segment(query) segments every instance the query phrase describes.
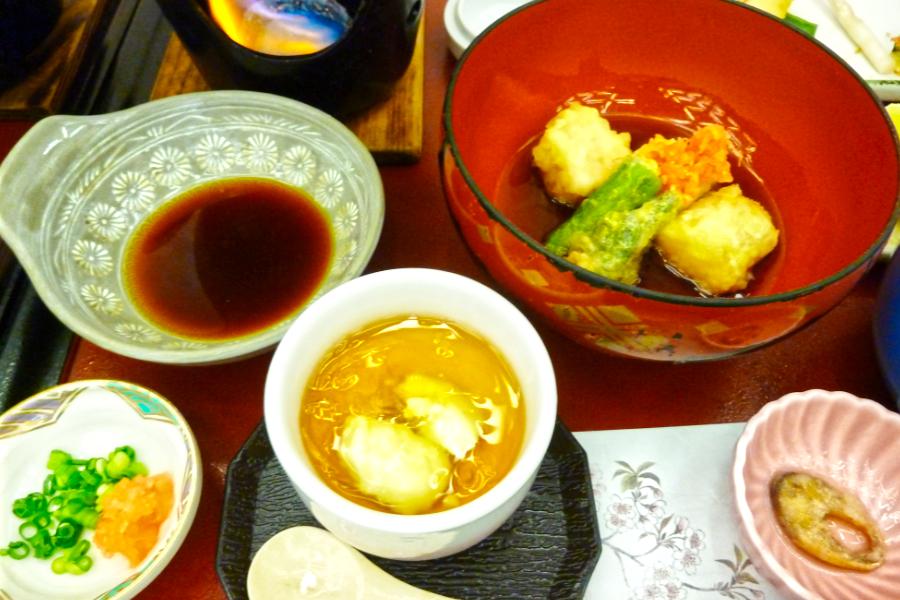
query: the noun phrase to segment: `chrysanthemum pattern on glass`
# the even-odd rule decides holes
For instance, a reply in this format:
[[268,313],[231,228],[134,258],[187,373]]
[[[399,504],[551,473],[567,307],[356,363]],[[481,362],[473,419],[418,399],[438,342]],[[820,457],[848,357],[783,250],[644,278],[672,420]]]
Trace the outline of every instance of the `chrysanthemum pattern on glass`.
[[343,272],[347,270],[357,256],[358,252],[358,243],[356,239],[352,238],[343,239],[337,244],[336,259],[337,268],[339,272]]
[[330,209],[336,207],[342,197],[344,189],[344,182],[343,177],[340,172],[334,169],[327,169],[318,176],[316,181],[313,193],[314,198],[320,202],[325,207]]
[[84,197],[80,194],[75,192],[70,192],[66,194],[65,199],[57,216],[57,227],[54,234],[61,236],[67,230],[74,215],[77,211],[80,204],[84,201]]
[[112,194],[116,201],[124,208],[131,211],[142,211],[147,209],[152,203],[155,197],[154,186],[144,174],[134,171],[128,171],[117,174],[114,178],[111,186]]
[[93,276],[103,276],[109,274],[113,269],[113,262],[112,257],[108,249],[99,243],[89,240],[79,240],[74,245],[71,252],[73,260],[77,267],[81,269],[85,274]]
[[152,154],[148,165],[152,176],[159,184],[171,187],[177,186],[186,181],[192,174],[191,164],[187,154],[178,148],[171,146],[167,146],[155,150]]
[[114,331],[119,335],[129,340],[142,343],[147,342],[159,342],[163,337],[156,331],[142,324],[127,322],[119,322],[114,327]]
[[201,349],[207,347],[207,344],[188,340],[171,340],[173,341],[168,341],[162,344],[162,348],[169,350],[192,350]]
[[108,288],[97,284],[86,284],[81,287],[80,294],[85,303],[92,309],[100,313],[107,315],[116,315],[122,312],[123,308],[123,303],[117,294]]
[[333,223],[337,236],[342,238],[350,236],[357,226],[359,218],[359,209],[357,205],[349,203],[339,204],[334,211],[333,219]]
[[263,134],[253,134],[246,142],[243,148],[243,161],[248,168],[254,171],[269,172],[274,168],[278,161],[278,149],[277,145],[273,139],[267,135]]
[[308,146],[292,146],[286,153],[282,161],[283,172],[286,178],[296,185],[302,186],[307,184],[312,180],[315,173],[316,165],[315,156]]
[[194,150],[194,154],[201,169],[205,172],[215,174],[222,173],[230,168],[235,164],[237,153],[235,146],[226,138],[216,133],[211,133],[202,138]]
[[[130,146],[117,148],[114,154],[100,156],[67,182],[58,197],[52,220],[53,239],[46,252],[62,294],[82,310],[92,314],[96,324],[110,328],[118,339],[137,345],[175,351],[203,350],[212,344],[178,338],[147,324],[129,300],[116,267],[132,230],[154,209],[195,185],[200,185],[217,177],[272,177],[302,189],[329,214],[336,241],[333,278],[342,278],[359,260],[361,228],[367,223],[365,211],[370,200],[362,191],[362,169],[327,138],[327,132],[312,124],[299,123],[275,114],[240,115],[232,113],[221,115],[214,121],[183,115],[177,123],[153,123],[131,138]],[[190,135],[181,135],[189,128],[195,129]]]
[[98,238],[105,241],[117,241],[125,235],[128,227],[128,220],[124,212],[109,204],[101,203],[93,206],[88,212],[85,221],[90,232]]

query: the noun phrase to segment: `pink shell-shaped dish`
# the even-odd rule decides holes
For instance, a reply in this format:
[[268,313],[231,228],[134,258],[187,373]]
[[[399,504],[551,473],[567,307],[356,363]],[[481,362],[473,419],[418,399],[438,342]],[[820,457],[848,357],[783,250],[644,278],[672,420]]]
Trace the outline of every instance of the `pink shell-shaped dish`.
[[[737,444],[732,475],[737,509],[745,548],[756,569],[789,598],[831,600],[835,599],[880,600],[900,598],[900,416],[872,401],[858,398],[847,393],[812,390],[789,394],[767,405],[749,421]],[[887,547],[885,563],[873,571],[866,573],[832,567],[808,555],[794,546],[777,522],[770,494],[772,479],[791,470],[809,473],[857,495],[882,531]]]

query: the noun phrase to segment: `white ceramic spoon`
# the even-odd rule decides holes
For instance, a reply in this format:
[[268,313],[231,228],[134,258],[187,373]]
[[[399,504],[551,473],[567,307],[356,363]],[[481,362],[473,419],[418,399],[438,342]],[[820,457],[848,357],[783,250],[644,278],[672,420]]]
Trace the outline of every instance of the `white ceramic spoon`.
[[325,530],[315,527],[299,526],[284,530],[267,541],[254,556],[248,573],[247,586],[250,600],[334,599],[339,600],[365,599],[370,600],[451,600],[446,597],[422,590],[400,581],[373,564],[358,551],[341,541]]

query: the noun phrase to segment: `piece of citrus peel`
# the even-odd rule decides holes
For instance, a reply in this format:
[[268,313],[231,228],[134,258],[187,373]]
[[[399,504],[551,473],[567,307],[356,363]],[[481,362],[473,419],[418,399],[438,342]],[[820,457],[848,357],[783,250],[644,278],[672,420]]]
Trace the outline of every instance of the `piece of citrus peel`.
[[314,527],[299,526],[284,530],[272,537],[261,547],[252,560],[247,577],[247,589],[250,600],[298,600],[312,597],[322,600],[343,600],[354,599],[379,600],[450,600],[445,597],[412,586],[397,579],[375,566],[360,553],[325,530]]

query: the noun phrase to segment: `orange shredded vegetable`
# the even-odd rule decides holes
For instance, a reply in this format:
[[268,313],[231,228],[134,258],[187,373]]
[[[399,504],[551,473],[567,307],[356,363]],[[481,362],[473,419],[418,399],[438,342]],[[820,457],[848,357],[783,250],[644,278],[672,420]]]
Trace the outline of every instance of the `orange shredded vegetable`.
[[130,479],[123,479],[116,483],[111,490],[101,496],[99,500],[100,515],[93,538],[96,545],[108,558],[119,552],[128,559],[131,566],[135,567],[140,564],[156,544],[159,534],[159,528],[169,515],[174,502],[173,483],[170,474],[162,474],[149,477],[139,475]]
[[699,129],[689,138],[668,139],[660,135],[655,136],[636,151],[637,155],[654,160],[659,166],[663,190],[671,190],[681,195],[682,209],[707,192],[717,183],[727,183],[733,180],[728,159],[728,136],[723,126],[711,123]]

